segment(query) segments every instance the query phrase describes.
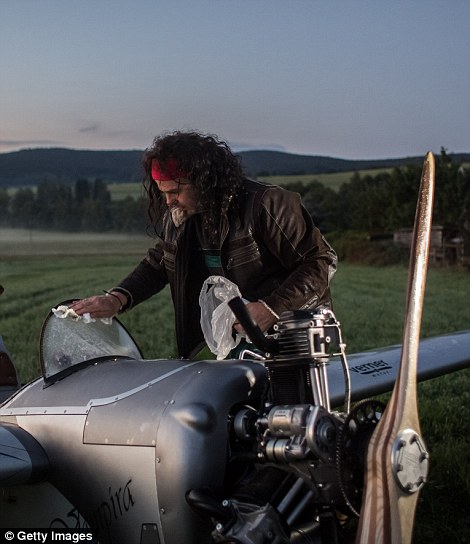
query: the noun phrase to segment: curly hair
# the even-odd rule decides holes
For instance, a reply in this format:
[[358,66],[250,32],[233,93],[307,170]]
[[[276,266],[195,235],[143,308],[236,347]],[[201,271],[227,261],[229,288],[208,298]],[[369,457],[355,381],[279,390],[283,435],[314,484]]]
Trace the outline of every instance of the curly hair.
[[164,199],[152,177],[152,161],[156,160],[161,165],[167,164],[169,160],[176,161],[179,171],[184,172],[188,181],[196,187],[199,197],[198,205],[204,210],[203,219],[203,227],[210,233],[217,233],[221,216],[229,214],[233,210],[243,184],[244,176],[240,160],[230,149],[226,142],[220,140],[217,136],[201,134],[193,131],[189,132],[176,131],[172,133],[156,137],[151,145],[145,152],[143,158],[143,166],[145,171],[144,186],[149,197],[148,214],[153,227],[157,229],[157,224],[161,219],[166,208]]

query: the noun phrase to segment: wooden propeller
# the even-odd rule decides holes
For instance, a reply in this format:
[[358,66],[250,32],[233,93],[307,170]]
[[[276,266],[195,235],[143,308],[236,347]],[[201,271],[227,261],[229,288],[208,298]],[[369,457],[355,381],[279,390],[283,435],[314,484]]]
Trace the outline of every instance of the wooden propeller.
[[356,540],[356,544],[406,544],[411,542],[415,512],[419,491],[426,480],[428,468],[428,454],[421,438],[417,404],[417,382],[416,377],[420,331],[430,240],[434,190],[435,164],[433,154],[427,153],[424,163],[416,212],[409,268],[406,311],[403,333],[403,345],[397,379],[388,405],[368,444],[364,492]]

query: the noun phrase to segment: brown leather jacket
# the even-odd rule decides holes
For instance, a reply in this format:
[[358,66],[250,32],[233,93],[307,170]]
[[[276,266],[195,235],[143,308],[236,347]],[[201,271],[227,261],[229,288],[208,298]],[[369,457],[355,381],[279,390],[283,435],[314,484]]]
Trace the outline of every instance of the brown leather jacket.
[[134,271],[118,285],[117,289],[127,293],[130,308],[170,285],[175,311],[177,344],[180,356],[189,357],[199,350],[204,340],[200,326],[199,294],[204,279],[213,274],[222,274],[238,285],[244,298],[251,301],[263,300],[278,316],[285,310],[306,309],[331,305],[329,285],[337,264],[337,256],[313,222],[303,206],[299,195],[276,186],[247,179],[237,215],[230,221],[226,218],[222,221],[219,247],[207,247],[201,233],[199,215],[194,215],[176,228],[168,213],[164,219],[161,237]]

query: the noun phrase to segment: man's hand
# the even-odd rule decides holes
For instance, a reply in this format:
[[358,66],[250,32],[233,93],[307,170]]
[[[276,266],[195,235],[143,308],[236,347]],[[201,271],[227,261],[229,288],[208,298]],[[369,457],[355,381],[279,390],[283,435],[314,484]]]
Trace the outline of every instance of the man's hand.
[[[276,323],[277,319],[262,303],[258,302],[251,302],[247,303],[245,307],[252,320],[258,325],[262,332],[266,332],[270,327]],[[244,331],[241,325],[236,321],[233,326],[238,333],[243,333]]]
[[92,318],[105,318],[112,317],[117,314],[122,306],[127,302],[124,295],[120,293],[113,293],[113,295],[102,295],[92,296],[72,303],[69,307],[75,311],[78,315],[82,315],[88,312]]

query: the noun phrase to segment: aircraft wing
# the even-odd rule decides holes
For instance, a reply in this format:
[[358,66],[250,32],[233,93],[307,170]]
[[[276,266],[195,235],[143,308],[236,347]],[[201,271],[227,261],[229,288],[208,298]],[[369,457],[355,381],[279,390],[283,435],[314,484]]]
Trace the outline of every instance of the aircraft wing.
[[[401,344],[364,352],[347,356],[351,379],[351,400],[355,401],[391,391],[395,382],[400,361],[401,353]],[[423,381],[441,376],[448,373],[470,367],[470,329],[439,336],[427,338],[420,341],[418,360],[418,381]],[[331,406],[340,406],[344,401],[344,375],[339,357],[331,359],[328,372]]]

